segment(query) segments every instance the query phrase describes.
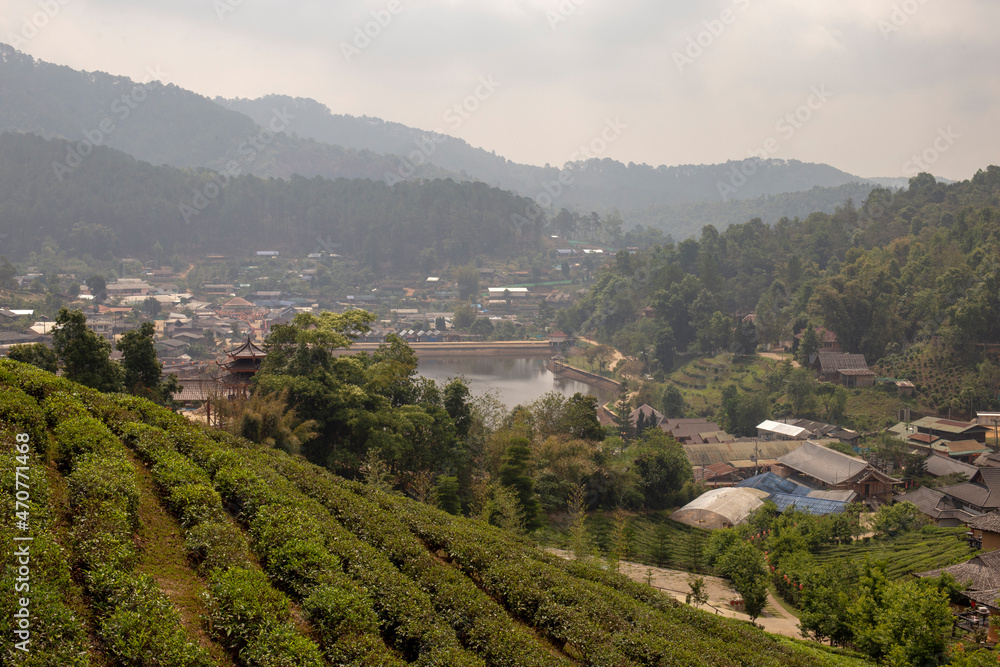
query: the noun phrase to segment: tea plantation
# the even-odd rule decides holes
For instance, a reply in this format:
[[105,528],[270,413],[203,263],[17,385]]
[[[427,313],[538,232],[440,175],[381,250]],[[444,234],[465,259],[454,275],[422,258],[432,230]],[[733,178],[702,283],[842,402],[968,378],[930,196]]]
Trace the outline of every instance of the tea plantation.
[[563,561],[485,524],[452,516],[416,502],[341,479],[301,460],[201,426],[139,398],[98,393],[28,366],[0,360],[0,495],[7,518],[0,525],[4,547],[0,602],[4,640],[0,647],[0,664],[38,667],[104,665],[191,667],[219,665],[320,667],[324,665],[477,667],[636,666],[640,665],[785,666],[861,665],[860,661],[681,605],[647,587],[590,565]]

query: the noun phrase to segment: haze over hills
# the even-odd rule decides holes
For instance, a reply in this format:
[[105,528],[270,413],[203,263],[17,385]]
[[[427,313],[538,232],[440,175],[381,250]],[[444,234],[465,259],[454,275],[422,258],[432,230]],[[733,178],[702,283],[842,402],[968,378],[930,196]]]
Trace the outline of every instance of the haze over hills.
[[542,223],[513,226],[512,216],[524,213],[531,201],[478,182],[456,182],[449,179],[403,183],[391,188],[380,181],[357,179],[261,179],[253,175],[230,177],[149,165],[112,148],[98,147],[76,167],[56,174],[53,169],[74,146],[67,141],[24,134],[0,133],[0,236],[3,240],[3,254],[13,259],[50,248],[101,259],[144,254],[157,244],[168,252],[252,252],[264,246],[306,254],[318,246],[360,259],[367,266],[398,272],[416,268],[421,250],[444,261],[467,262],[481,254],[500,258],[537,247]]
[[[391,184],[404,180],[447,178],[481,181],[532,198],[544,208],[623,213],[627,228],[637,224],[659,228],[679,239],[695,233],[706,223],[723,227],[757,217],[771,224],[781,217],[805,216],[814,211],[830,212],[849,198],[860,204],[874,186],[859,178],[828,165],[776,159],[708,165],[657,166],[626,164],[605,158],[576,159],[560,168],[518,164],[459,139],[375,118],[337,115],[315,100],[272,95],[254,100],[212,100],[168,83],[153,81],[138,83],[126,77],[84,72],[38,60],[0,43],[0,129],[113,147],[154,165],[220,170],[287,179],[293,176],[379,180]],[[605,133],[610,141],[618,130],[610,119]],[[879,179],[883,185],[899,185],[898,181]],[[75,159],[67,152],[66,163]]]
[[[148,80],[140,82],[99,72],[82,72],[38,60],[0,43],[0,130],[35,133],[48,138],[63,138],[74,142],[84,140],[120,150],[154,165],[222,170],[233,160],[243,173],[283,178],[298,174],[309,177],[381,179],[386,170],[396,169],[397,160],[278,133],[273,139],[247,116],[224,109],[207,98],[169,83]],[[416,177],[429,178],[449,176],[441,170],[426,165],[417,169]],[[267,120],[270,130],[280,130],[286,121],[278,117]]]
[[[672,215],[671,207],[700,202],[717,204],[733,200],[750,200],[783,193],[809,191],[816,187],[829,188],[870,181],[888,187],[904,187],[908,179],[863,179],[827,165],[777,159],[762,160],[749,178],[734,173],[743,165],[736,161],[713,165],[650,166],[594,157],[569,161],[563,168],[518,164],[485,149],[473,147],[463,140],[443,134],[440,130],[426,131],[372,117],[359,117],[332,113],[328,107],[312,99],[272,95],[256,99],[214,99],[218,104],[246,115],[264,126],[278,109],[288,109],[294,114],[287,131],[322,142],[389,155],[413,156],[407,160],[415,165],[423,159],[444,169],[531,197],[546,193],[553,197],[556,207],[568,206],[581,209],[634,211],[650,208],[660,210],[655,219],[666,222]],[[453,121],[461,125],[461,117],[452,113]],[[556,187],[562,172],[564,188]],[[805,213],[820,209],[814,206]]]

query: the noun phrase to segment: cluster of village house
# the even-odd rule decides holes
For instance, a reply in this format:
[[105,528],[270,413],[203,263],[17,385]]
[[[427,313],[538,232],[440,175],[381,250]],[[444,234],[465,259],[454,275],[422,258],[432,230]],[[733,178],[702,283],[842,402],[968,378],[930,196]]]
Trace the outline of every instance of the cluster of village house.
[[[927,474],[957,482],[946,486],[906,488],[902,480],[870,461],[827,447],[838,442],[854,447],[860,438],[858,433],[832,425],[803,419],[761,422],[756,438],[736,438],[722,431],[716,423],[701,419],[669,419],[646,404],[631,413],[632,422],[650,423],[679,440],[693,467],[695,478],[709,490],[672,514],[674,520],[706,529],[720,529],[738,525],[770,499],[781,512],[791,508],[816,515],[844,512],[849,503],[862,502],[872,509],[887,503],[910,501],[936,525],[951,527],[966,526],[969,544],[985,551],[967,562],[915,575],[929,578],[949,571],[962,585],[971,610],[960,615],[960,623],[968,628],[987,627],[990,614],[1000,616],[1000,455],[985,445],[987,433],[1000,421],[1000,413],[979,413],[975,422],[926,417],[895,425],[887,431],[900,440],[909,452],[923,457]],[[996,642],[996,630],[990,630],[990,639]]]

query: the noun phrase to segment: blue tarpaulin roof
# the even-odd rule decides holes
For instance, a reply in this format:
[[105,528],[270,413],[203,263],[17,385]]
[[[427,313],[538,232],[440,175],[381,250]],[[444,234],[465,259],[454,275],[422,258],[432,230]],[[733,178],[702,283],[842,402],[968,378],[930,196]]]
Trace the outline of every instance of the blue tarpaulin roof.
[[779,511],[783,511],[794,505],[796,510],[815,515],[824,515],[844,512],[847,503],[839,501],[779,493],[772,493],[770,498],[777,506]]
[[771,472],[767,472],[741,481],[735,485],[739,487],[760,489],[769,493],[780,493],[792,495],[807,495],[812,489],[779,476]]
[[737,483],[738,487],[757,489],[769,493],[769,497],[777,506],[779,511],[784,511],[793,505],[797,510],[817,515],[823,515],[843,512],[847,502],[823,498],[807,497],[814,490],[806,486],[781,477],[771,472],[767,472]]

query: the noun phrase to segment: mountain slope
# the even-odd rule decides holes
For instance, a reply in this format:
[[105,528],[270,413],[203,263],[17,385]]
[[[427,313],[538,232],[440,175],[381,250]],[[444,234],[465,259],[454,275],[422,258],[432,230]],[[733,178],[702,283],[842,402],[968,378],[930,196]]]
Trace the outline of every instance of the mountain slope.
[[728,199],[746,200],[768,195],[809,190],[815,187],[835,187],[863,180],[829,166],[773,159],[762,161],[756,173],[748,178],[733,174],[741,165],[736,162],[714,165],[683,165],[674,167],[625,164],[609,159],[576,160],[559,169],[517,164],[480,148],[475,148],[460,139],[374,118],[334,114],[324,105],[311,99],[272,95],[252,100],[215,98],[218,104],[246,115],[262,125],[266,124],[277,108],[294,110],[295,118],[289,122],[288,131],[323,142],[379,153],[405,155],[417,150],[425,152],[428,161],[444,169],[469,176],[537,199],[536,195],[554,190],[561,172],[573,181],[561,195],[554,195],[556,209],[565,206],[605,211],[616,208],[625,211],[698,202],[718,202]]
[[[400,160],[361,150],[353,150],[266,131],[244,115],[223,108],[204,97],[173,85],[155,81],[140,82],[99,72],[81,72],[35,59],[0,43],[0,130],[37,133],[42,136],[109,146],[156,165],[221,169],[233,160],[243,173],[286,178],[298,174],[308,177],[383,179],[386,172],[396,171]],[[279,131],[290,121],[280,108],[262,123],[270,130]],[[416,168],[415,177],[448,177],[442,169],[424,166]]]
[[[179,612],[154,582],[130,572],[144,546],[130,542],[129,515],[150,490],[137,486],[130,451],[141,460],[155,482],[160,501],[181,521],[190,557],[205,585],[207,606],[201,619],[238,665],[444,664],[456,667],[557,667],[563,665],[742,665],[781,666],[861,665],[858,661],[682,605],[645,586],[587,564],[563,561],[485,524],[455,517],[414,501],[349,482],[298,459],[198,425],[143,400],[121,395],[104,395],[25,365],[0,360],[0,423],[3,475],[12,479],[19,445],[30,454],[29,472],[36,476],[69,472],[71,496],[79,509],[73,517],[75,541],[62,547],[44,523],[47,499],[35,496],[30,526],[0,525],[6,539],[18,534],[55,544],[33,583],[49,593],[52,604],[36,604],[32,664],[65,664],[62,637],[73,637],[79,665],[92,664],[85,651],[136,665],[209,665],[208,658],[176,622]],[[67,571],[72,560],[80,566],[103,642],[95,647],[77,619],[62,612],[57,600],[70,595],[71,580],[54,575]],[[4,630],[14,637],[15,601],[5,595]],[[14,554],[5,554],[4,585],[12,585]],[[291,623],[293,603],[303,610],[303,625]],[[13,505],[12,484],[5,484],[0,494]],[[108,479],[108,468],[121,474]]]
[[264,180],[249,175],[233,177],[206,172],[194,173],[163,166],[155,167],[108,148],[97,148],[70,170],[63,160],[72,147],[68,142],[10,133],[0,135],[0,233],[5,233],[3,252],[13,260],[48,246],[79,255],[149,256],[153,244],[179,252],[251,253],[266,246],[303,255],[324,244],[340,244],[340,253],[357,258],[375,270],[386,269],[395,274],[416,268],[421,249],[431,249],[441,262],[466,263],[477,255],[508,256],[536,246],[541,224],[515,226],[511,216],[524,213],[530,201],[483,184],[445,180],[402,183],[392,188],[379,181],[306,179],[301,177]]

